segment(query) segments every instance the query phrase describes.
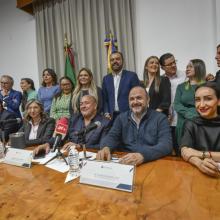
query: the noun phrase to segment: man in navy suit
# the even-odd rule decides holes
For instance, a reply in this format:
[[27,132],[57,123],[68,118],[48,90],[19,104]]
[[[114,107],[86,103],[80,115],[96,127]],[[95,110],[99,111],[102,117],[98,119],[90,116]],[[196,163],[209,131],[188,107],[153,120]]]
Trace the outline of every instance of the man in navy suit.
[[12,77],[8,75],[2,75],[0,79],[1,86],[0,93],[0,99],[2,102],[5,109],[10,112],[15,114],[17,116],[15,117],[21,118],[21,116],[19,108],[21,101],[22,97],[22,93],[13,89],[12,86],[13,88],[14,81]]
[[116,51],[111,54],[110,59],[111,66],[112,70],[112,73],[106,75],[103,79],[102,88],[103,92],[104,106],[104,112],[106,117],[114,120],[120,112],[124,112],[128,110],[129,110],[128,97],[130,90],[135,86],[141,85],[140,84],[137,74],[133,72],[125,70],[123,68],[124,61],[123,60],[123,56],[121,52]]

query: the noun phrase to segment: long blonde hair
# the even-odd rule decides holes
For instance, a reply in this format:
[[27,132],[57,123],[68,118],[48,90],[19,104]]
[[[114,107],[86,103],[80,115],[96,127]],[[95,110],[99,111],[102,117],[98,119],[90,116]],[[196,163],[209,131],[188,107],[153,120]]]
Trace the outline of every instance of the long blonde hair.
[[79,77],[81,72],[84,71],[86,71],[90,77],[91,80],[88,90],[89,95],[93,96],[98,100],[97,86],[96,85],[94,81],[92,71],[90,69],[83,67],[85,68],[80,69],[79,73],[78,73],[76,86],[73,92],[72,99],[72,106],[74,113],[80,112],[79,111],[78,107],[77,109],[77,104],[80,94],[81,94],[82,86],[79,81]]
[[147,72],[146,67],[151,59],[156,59],[158,62],[158,66],[159,64],[158,70],[155,76],[155,90],[158,94],[159,90],[160,82],[160,69],[159,58],[156,56],[150,56],[145,62],[143,75],[144,83],[145,87],[147,87],[149,83],[149,79],[148,70]]

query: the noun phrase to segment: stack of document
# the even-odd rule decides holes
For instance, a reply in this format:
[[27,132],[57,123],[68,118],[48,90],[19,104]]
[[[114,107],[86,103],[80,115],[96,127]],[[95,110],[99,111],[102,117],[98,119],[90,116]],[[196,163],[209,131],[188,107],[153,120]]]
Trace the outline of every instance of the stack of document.
[[[37,163],[45,165],[47,167],[63,173],[67,172],[69,169],[69,167],[62,158],[56,158],[47,164],[46,163],[57,154],[57,151],[53,152],[50,152],[43,157],[43,158],[34,159],[31,161]],[[86,152],[86,157],[85,159],[92,160],[94,160],[96,157],[96,153],[90,152]],[[79,152],[79,158],[80,160],[84,159],[84,154],[84,152]]]

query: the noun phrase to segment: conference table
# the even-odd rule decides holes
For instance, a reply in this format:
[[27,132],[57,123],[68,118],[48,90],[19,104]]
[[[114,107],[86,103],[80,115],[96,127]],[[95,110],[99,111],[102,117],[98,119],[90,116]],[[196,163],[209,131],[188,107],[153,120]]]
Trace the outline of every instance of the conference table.
[[27,219],[40,219],[38,220],[51,219],[59,220],[86,219],[92,220],[101,219],[124,219],[128,220],[133,219],[163,219],[167,220],[178,219],[192,219],[209,220],[220,219],[220,179],[206,176],[194,167],[179,158],[171,157],[167,157],[156,161],[147,163],[136,168],[134,188],[132,193],[120,191],[88,185],[80,184],[78,179],[68,183],[64,184],[66,173],[60,173],[41,165],[33,165],[31,169],[23,168],[0,163],[0,219],[16,219],[20,220]]

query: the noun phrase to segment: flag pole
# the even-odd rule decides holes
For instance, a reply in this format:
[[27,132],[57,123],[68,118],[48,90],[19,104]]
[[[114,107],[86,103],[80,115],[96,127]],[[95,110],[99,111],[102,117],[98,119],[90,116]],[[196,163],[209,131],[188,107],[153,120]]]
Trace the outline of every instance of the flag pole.
[[71,47],[72,43],[68,43],[67,33],[65,33],[64,36],[64,48],[65,62],[65,66],[64,75],[69,77],[71,80],[74,86],[76,85],[75,67],[74,62],[74,57],[72,52],[72,48]]

